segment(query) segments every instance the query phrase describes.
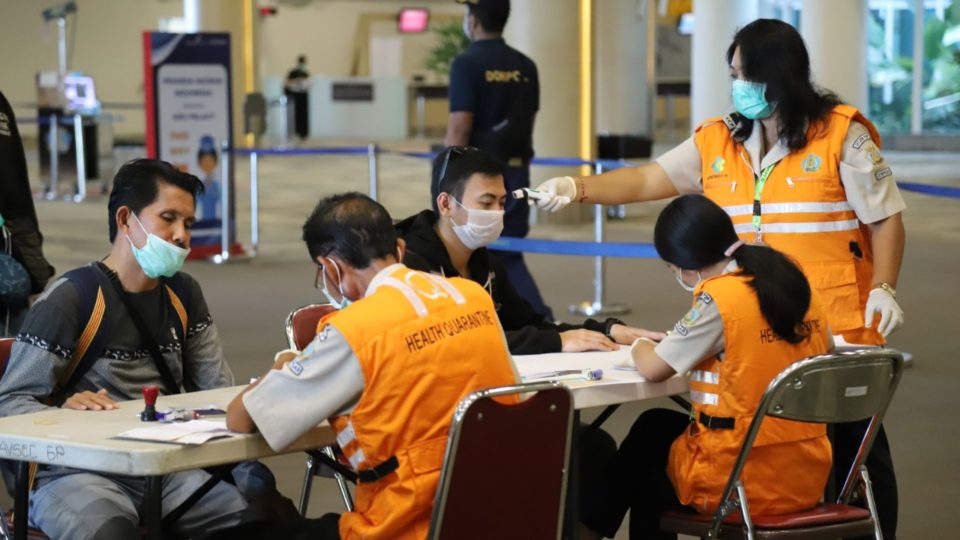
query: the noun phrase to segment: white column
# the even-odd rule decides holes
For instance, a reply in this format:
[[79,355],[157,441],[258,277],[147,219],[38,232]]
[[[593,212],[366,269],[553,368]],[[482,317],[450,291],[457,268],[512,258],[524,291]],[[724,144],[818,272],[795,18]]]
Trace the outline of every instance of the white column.
[[758,0],[694,0],[694,32],[692,37],[691,88],[691,128],[709,117],[721,115],[732,109],[730,98],[729,68],[726,58],[726,51],[738,29],[757,18],[758,8]]
[[539,156],[578,156],[579,125],[578,104],[580,99],[578,62],[579,24],[578,0],[524,0],[512,2],[510,16],[503,36],[507,43],[527,55],[537,64],[540,87],[540,109],[537,115],[534,133],[534,148]]
[[[575,157],[580,155],[580,144],[582,121],[580,110],[581,97],[579,64],[580,52],[580,0],[524,0],[512,2],[510,16],[503,36],[507,43],[527,55],[537,64],[540,87],[540,108],[536,118],[534,133],[534,149],[539,157]],[[534,219],[541,219],[547,222],[575,222],[588,220],[590,207],[586,205],[575,205],[567,211],[554,214],[536,213]],[[582,174],[579,167],[538,167],[531,169],[531,184],[535,186],[545,179],[555,176]]]
[[257,70],[256,64],[258,48],[256,42],[259,27],[254,0],[203,0],[199,5],[197,25],[200,32],[226,32],[230,33],[231,43],[233,122],[235,142],[240,147],[245,141],[243,135],[243,103],[246,93],[255,91],[259,86],[259,80],[256,76]]
[[862,110],[868,108],[867,45],[867,0],[804,0],[801,6],[800,29],[810,56],[812,77],[816,84],[837,93],[842,100]]
[[186,32],[195,32],[199,31],[199,24],[201,16],[200,0],[183,0],[183,16]]
[[655,89],[652,81],[654,60],[652,47],[648,47],[651,10],[643,8],[653,3],[633,0],[600,0],[595,3],[595,81],[596,129],[598,133],[652,135],[652,106]]

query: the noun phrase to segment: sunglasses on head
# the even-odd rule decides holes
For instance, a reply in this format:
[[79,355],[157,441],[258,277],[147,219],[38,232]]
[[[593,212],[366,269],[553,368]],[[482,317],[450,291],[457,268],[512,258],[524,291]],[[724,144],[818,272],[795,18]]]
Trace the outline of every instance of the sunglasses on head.
[[446,153],[440,169],[439,175],[437,177],[437,185],[438,193],[441,184],[445,180],[448,166],[452,155],[462,155],[472,151],[478,151],[477,148],[470,146],[450,146],[445,151]]

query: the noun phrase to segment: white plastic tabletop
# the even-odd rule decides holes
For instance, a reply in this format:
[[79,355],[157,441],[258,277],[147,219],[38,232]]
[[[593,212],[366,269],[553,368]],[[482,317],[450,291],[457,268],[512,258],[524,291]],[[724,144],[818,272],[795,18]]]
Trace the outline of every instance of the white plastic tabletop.
[[629,356],[629,346],[622,346],[619,351],[605,352],[556,353],[532,355],[517,355],[513,357],[515,363],[521,376],[551,371],[577,369],[602,369],[603,373],[602,379],[595,381],[564,380],[561,382],[569,387],[573,395],[575,408],[582,409],[681,394],[688,391],[687,378],[680,375],[672,377],[666,381],[657,383],[648,382],[634,370],[623,370],[615,368],[614,360],[623,360]]
[[[259,434],[210,441],[202,445],[188,446],[174,444],[115,439],[116,434],[145,425],[138,417],[144,406],[142,399],[119,403],[119,409],[108,411],[83,411],[56,409],[0,419],[0,458],[79,468],[92,471],[139,476],[161,475],[178,471],[261,458],[276,454]],[[158,410],[170,407],[189,409],[215,407],[223,409],[244,387],[237,386],[172,396],[161,396],[156,404]],[[325,422],[302,436],[281,453],[298,451],[332,444],[336,440],[332,430]]]

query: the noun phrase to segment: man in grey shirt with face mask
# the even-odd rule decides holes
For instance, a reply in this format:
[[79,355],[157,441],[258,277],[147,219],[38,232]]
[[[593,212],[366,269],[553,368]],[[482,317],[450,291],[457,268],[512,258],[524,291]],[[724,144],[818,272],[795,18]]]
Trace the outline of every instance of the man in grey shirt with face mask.
[[[199,179],[159,160],[135,160],[124,165],[116,175],[109,202],[110,252],[103,260],[61,276],[37,301],[28,314],[14,344],[7,369],[0,383],[0,417],[39,411],[52,406],[88,411],[90,415],[115,408],[118,400],[140,399],[142,387],[157,384],[165,394],[234,385],[234,378],[224,358],[219,338],[197,281],[179,271],[189,251],[191,228],[195,219],[195,197],[203,188]],[[144,499],[145,481],[139,478],[101,474],[50,466],[39,467],[30,501],[29,522],[52,538],[93,539],[139,539],[139,510]],[[237,486],[220,481],[172,527],[174,535],[191,536],[243,521],[248,505],[245,495],[256,495],[274,487],[272,475],[259,463],[246,463],[233,469]],[[174,473],[162,479],[162,508],[165,515],[181,504],[211,476],[203,470]],[[83,310],[86,295],[99,298],[93,310]],[[79,362],[83,349],[90,349],[89,361]],[[103,338],[91,340],[91,328]]]

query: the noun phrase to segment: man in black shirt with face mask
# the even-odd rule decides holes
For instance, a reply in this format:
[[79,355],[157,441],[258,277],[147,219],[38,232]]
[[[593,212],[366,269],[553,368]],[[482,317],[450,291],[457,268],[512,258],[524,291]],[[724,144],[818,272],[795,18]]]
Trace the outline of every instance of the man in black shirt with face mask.
[[538,313],[519,294],[505,274],[503,264],[485,248],[499,237],[504,223],[504,206],[507,198],[502,165],[490,154],[471,147],[450,147],[436,157],[431,187],[433,210],[425,210],[398,223],[398,235],[407,243],[403,263],[411,268],[450,277],[457,276],[470,279],[485,287],[492,296],[511,354],[534,354],[554,352],[607,351],[616,349],[618,344],[630,345],[638,336],[661,340],[664,334],[630,327],[613,318],[600,322],[588,318],[582,325],[554,324]]
[[[456,0],[467,6],[464,21],[464,31],[473,43],[452,62],[450,73],[450,114],[445,142],[447,146],[471,145],[490,153],[506,165],[503,175],[508,192],[529,186],[529,164],[534,154],[532,137],[535,115],[539,108],[539,85],[536,65],[531,59],[505,43],[502,33],[510,12],[510,0]],[[535,283],[526,266],[521,253],[499,252],[499,256],[504,263],[510,281],[537,313],[552,318],[550,308],[546,306]],[[524,200],[510,199],[505,205],[504,236],[525,237],[529,230],[529,207]]]

